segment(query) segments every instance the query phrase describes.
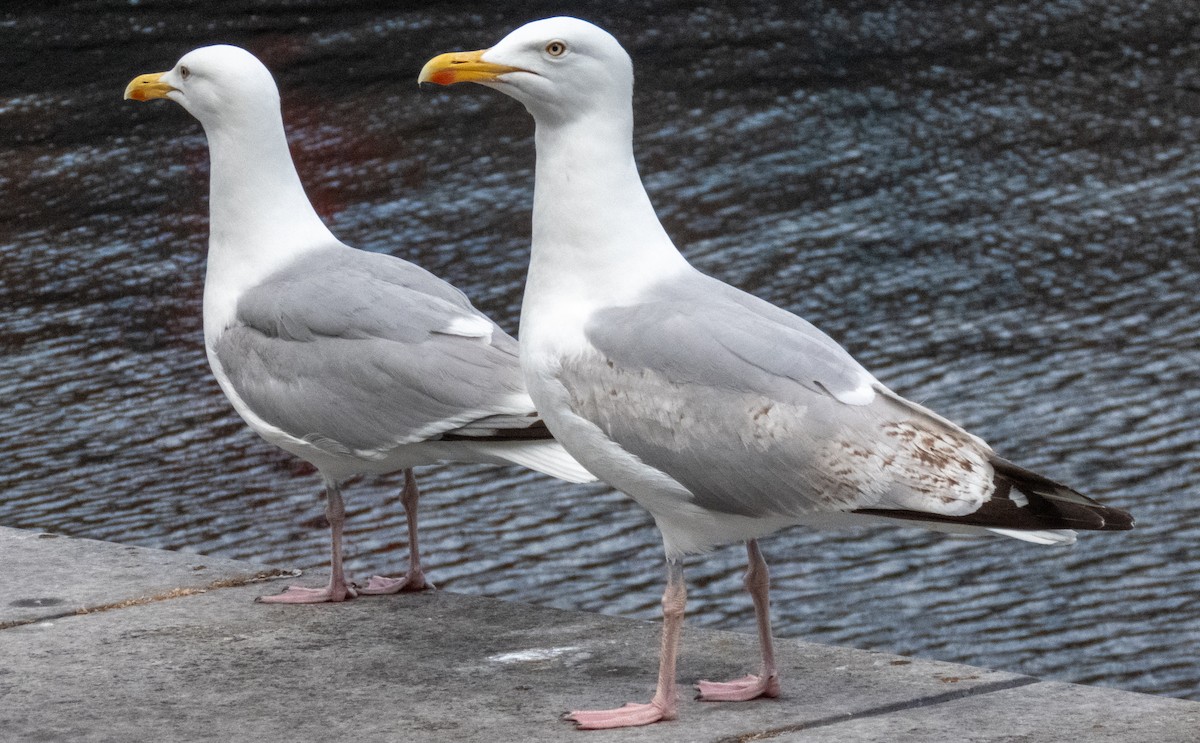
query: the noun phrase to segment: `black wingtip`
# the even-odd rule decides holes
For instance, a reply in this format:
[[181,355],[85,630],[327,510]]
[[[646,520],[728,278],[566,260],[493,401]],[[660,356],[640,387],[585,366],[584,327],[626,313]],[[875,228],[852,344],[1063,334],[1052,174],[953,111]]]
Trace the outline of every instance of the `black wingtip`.
[[1123,531],[1133,529],[1136,524],[1136,521],[1131,513],[1123,509],[1112,507],[1106,507],[1102,506],[1098,508],[1105,521],[1105,524],[1102,530],[1109,531]]
[[442,441],[475,441],[492,442],[515,441],[533,441],[552,440],[553,436],[545,425],[540,419],[527,426],[516,428],[497,428],[486,434],[467,434],[447,433],[441,436]]
[[[1066,486],[1000,458],[991,460],[995,473],[995,490],[991,498],[972,513],[956,516],[924,512],[883,509],[859,509],[854,512],[905,520],[912,520],[1021,531],[1064,530],[1093,531],[1123,531],[1133,529],[1135,520],[1127,510],[1104,505]],[[1014,499],[1014,491],[1021,496]]]

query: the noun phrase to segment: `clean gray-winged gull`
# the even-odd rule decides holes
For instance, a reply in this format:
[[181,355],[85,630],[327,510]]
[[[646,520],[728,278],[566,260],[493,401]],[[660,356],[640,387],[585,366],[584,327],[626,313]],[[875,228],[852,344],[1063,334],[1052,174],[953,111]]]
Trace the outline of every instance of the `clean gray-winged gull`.
[[566,480],[583,482],[595,479],[554,442],[535,410],[521,377],[517,342],[471,304],[462,292],[419,267],[395,257],[358,250],[341,243],[323,224],[305,193],[288,150],[277,87],[267,68],[245,49],[222,45],[200,48],[185,55],[170,71],[136,77],[126,88],[125,99],[167,98],[180,104],[202,123],[211,155],[209,250],[203,304],[205,345],[212,372],[237,412],[262,438],[316,466],[325,484],[332,547],[330,584],[321,589],[293,587],[264,601],[286,603],[340,601],[357,593],[343,573],[341,539],[345,513],[339,484],[353,475],[405,471],[402,498],[408,524],[410,561],[404,578],[373,577],[359,592],[373,594],[422,589],[427,585],[420,565],[416,521],[418,492],[412,467],[446,461],[519,464]]
[[742,700],[780,694],[769,623],[768,574],[755,540],[788,525],[835,527],[888,520],[952,532],[994,533],[1043,544],[1073,542],[1074,531],[1131,529],[1132,517],[998,457],[982,439],[886,388],[827,335],[790,313],[697,271],[680,254],[662,227],[639,178],[632,149],[632,63],[620,44],[604,30],[575,18],[553,18],[524,25],[489,49],[440,55],[426,63],[418,80],[446,85],[464,81],[484,84],[521,101],[536,120],[536,166],[531,259],[520,323],[522,368],[533,400],[559,442],[594,474],[634,498],[651,513],[663,536],[668,569],[658,686],[651,703],[567,715],[583,729],[645,724],[677,716],[675,661],[686,596],[680,557],[730,542],[745,541],[750,564],[745,580],[755,605],[762,652],[762,671],[727,683],[699,682],[700,700]]

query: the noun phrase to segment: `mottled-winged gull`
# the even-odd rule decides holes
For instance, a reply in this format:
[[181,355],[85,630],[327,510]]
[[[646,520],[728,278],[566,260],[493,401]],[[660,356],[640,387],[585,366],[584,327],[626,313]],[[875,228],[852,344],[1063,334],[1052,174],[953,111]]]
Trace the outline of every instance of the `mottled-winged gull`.
[[886,388],[835,342],[801,318],[695,270],[682,257],[660,225],[637,172],[632,149],[632,64],[619,42],[600,28],[575,18],[554,18],[525,25],[490,49],[441,55],[427,62],[418,80],[443,84],[470,81],[490,86],[521,101],[536,120],[536,165],[531,259],[520,323],[522,364],[529,391],[552,432],[583,465],[650,511],[663,536],[668,568],[658,686],[651,703],[568,715],[582,728],[602,728],[644,724],[676,717],[675,659],[686,594],[679,558],[733,541],[746,541],[749,561],[746,583],[755,604],[762,651],[761,673],[724,683],[699,682],[701,700],[743,700],[780,693],[770,633],[767,569],[754,540],[787,525],[838,526],[885,520],[956,532],[995,533],[1039,543],[1072,542],[1075,530],[1118,530],[1132,527],[1130,514],[1098,503],[1058,483],[1001,459],[978,437]]
[[416,523],[418,492],[412,467],[446,461],[515,463],[578,483],[594,479],[552,439],[535,410],[521,378],[517,342],[478,310],[456,288],[403,259],[349,248],[328,231],[306,196],[290,155],[276,85],[267,68],[246,50],[220,44],[189,52],[168,72],[138,76],[126,87],[125,99],[167,98],[180,104],[201,122],[208,140],[211,158],[209,251],[203,305],[205,345],[212,372],[239,415],[264,439],[316,465],[324,481],[332,545],[330,583],[321,589],[296,587],[262,600],[285,603],[340,601],[357,593],[343,573],[341,539],[345,513],[339,483],[355,474],[405,471],[402,501],[408,522],[410,562],[404,578],[374,578],[360,591],[370,594],[422,589],[426,584],[419,558]]

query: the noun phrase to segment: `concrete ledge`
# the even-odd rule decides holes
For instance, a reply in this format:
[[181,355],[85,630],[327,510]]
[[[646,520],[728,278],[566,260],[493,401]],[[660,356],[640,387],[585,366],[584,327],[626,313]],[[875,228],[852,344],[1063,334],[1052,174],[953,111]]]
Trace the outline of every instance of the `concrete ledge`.
[[[438,592],[358,599],[341,605],[285,606],[254,604],[254,596],[281,590],[281,583],[248,583],[276,571],[253,565],[67,538],[39,539],[35,533],[0,528],[0,557],[5,565],[0,605],[0,728],[6,741],[556,741],[573,738],[621,741],[936,741],[1059,741],[1075,736],[1090,741],[1195,741],[1200,730],[1200,703],[1057,683],[976,668],[791,641],[778,643],[785,696],[738,705],[683,701],[680,721],[631,730],[578,733],[557,717],[568,708],[607,706],[649,698],[656,669],[658,624]],[[679,669],[681,681],[739,676],[757,662],[756,639],[750,635],[688,628]],[[101,610],[64,616],[64,607]],[[306,576],[303,582],[317,584],[322,576]]]
[[248,563],[204,556],[134,547],[92,540],[67,538],[52,534],[0,527],[0,628],[84,612],[136,600],[145,601],[223,586],[239,585],[299,573],[261,567]]

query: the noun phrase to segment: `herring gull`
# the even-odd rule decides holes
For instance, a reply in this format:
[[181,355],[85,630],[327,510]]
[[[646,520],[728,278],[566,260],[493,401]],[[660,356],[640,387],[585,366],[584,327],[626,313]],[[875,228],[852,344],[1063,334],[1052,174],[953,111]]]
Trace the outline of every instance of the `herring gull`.
[[745,541],[749,565],[745,580],[756,610],[762,659],[760,672],[727,683],[699,682],[699,699],[736,701],[780,694],[769,621],[768,573],[755,540],[788,525],[831,527],[886,521],[953,532],[994,533],[1042,544],[1073,542],[1074,531],[1131,529],[1131,516],[998,457],[984,441],[935,413],[888,390],[824,332],[784,310],[699,272],[686,262],[663,229],[639,178],[632,149],[632,62],[618,42],[604,30],[575,18],[553,18],[524,25],[489,49],[440,55],[426,63],[418,80],[446,85],[467,81],[489,86],[522,102],[535,119],[536,164],[531,258],[520,322],[522,368],[531,396],[553,434],[586,468],[648,509],[662,533],[668,567],[658,685],[651,703],[567,715],[584,729],[647,724],[677,717],[675,661],[686,596],[680,558],[730,542]]
[[[412,467],[441,462],[515,463],[577,483],[595,479],[551,439],[522,382],[517,342],[471,304],[462,292],[414,264],[391,256],[358,250],[341,243],[325,226],[305,194],[288,149],[277,87],[268,69],[247,50],[219,44],[191,51],[167,72],[138,76],[126,86],[125,99],[143,100],[173,99],[202,123],[211,158],[209,250],[203,302],[204,339],[211,370],[238,414],[265,440],[315,465],[324,481],[331,538],[331,577],[325,588],[292,587],[264,602],[313,603],[427,587],[417,545],[417,487]],[[409,532],[409,568],[401,579],[376,576],[360,590],[346,578],[342,565],[343,501],[339,485],[350,476],[404,471],[402,496]]]

